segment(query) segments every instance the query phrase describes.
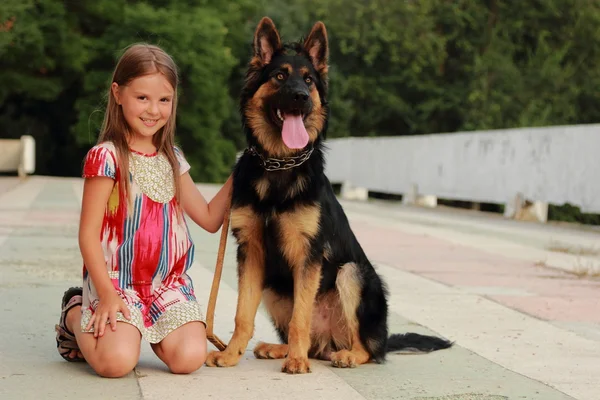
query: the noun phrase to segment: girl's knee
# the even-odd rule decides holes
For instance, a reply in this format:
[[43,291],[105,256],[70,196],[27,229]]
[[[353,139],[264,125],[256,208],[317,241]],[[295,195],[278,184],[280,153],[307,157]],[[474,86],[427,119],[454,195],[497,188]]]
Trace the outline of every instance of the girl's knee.
[[132,366],[124,364],[119,364],[112,362],[101,364],[95,368],[95,372],[100,376],[106,378],[120,378],[125,376],[131,372],[136,365]]
[[188,348],[182,348],[170,357],[167,364],[171,372],[175,374],[189,374],[194,372],[201,368],[204,363],[205,363],[207,355],[206,346],[195,345]]
[[95,363],[90,363],[92,367],[99,376],[109,378],[120,378],[130,373],[135,367],[138,361],[138,356],[133,352],[119,352],[121,353],[113,352],[106,352],[103,354],[99,354]]

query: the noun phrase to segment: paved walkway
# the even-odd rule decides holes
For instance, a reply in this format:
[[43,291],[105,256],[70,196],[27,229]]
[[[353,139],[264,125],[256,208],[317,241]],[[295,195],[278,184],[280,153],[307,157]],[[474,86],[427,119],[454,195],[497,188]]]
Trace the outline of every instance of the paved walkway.
[[[455,348],[426,355],[391,355],[386,365],[366,365],[352,370],[334,369],[324,362],[313,362],[313,374],[291,377],[279,372],[281,361],[256,360],[250,351],[257,340],[277,340],[264,312],[258,313],[255,336],[238,367],[223,369],[205,368],[186,376],[172,376],[144,343],[139,366],[126,378],[111,380],[99,378],[84,364],[65,363],[56,352],[53,328],[58,319],[61,294],[68,287],[79,283],[81,263],[76,237],[82,184],[80,179],[32,177],[17,186],[12,178],[0,178],[0,316],[3,328],[0,332],[0,399],[180,399],[197,398],[242,399],[366,399],[457,400],[481,399],[600,400],[600,280],[594,276],[600,258],[594,250],[600,243],[600,233],[560,227],[515,222],[477,214],[405,207],[381,202],[343,203],[355,232],[390,288],[390,328],[392,332],[414,331],[441,335],[456,342]],[[236,299],[235,245],[229,240],[216,316],[217,334],[226,341],[231,336]],[[220,234],[209,234],[191,225],[197,248],[192,274],[198,293],[209,293]],[[207,198],[215,194],[214,186],[200,185]]]

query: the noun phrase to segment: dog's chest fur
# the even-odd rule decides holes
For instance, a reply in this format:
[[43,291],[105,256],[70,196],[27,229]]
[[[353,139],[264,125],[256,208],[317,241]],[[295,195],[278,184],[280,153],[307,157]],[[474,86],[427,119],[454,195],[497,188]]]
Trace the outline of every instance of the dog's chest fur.
[[[308,198],[303,185],[303,178],[292,181],[288,184],[282,186],[259,202],[257,214],[263,228],[263,242],[267,249],[266,260],[273,260],[281,255],[284,261],[292,268],[303,266],[308,260],[311,247],[311,241],[315,239],[319,232],[319,226],[321,215],[321,208],[318,202]],[[303,201],[299,201],[299,197],[303,197]],[[276,186],[271,183],[271,187]]]
[[250,252],[254,249],[263,249],[260,257],[265,262],[265,286],[285,287],[284,292],[293,291],[293,282],[294,270],[307,267],[322,260],[322,251],[318,251],[318,238],[320,234],[321,206],[316,193],[311,193],[310,181],[305,176],[291,172],[285,174],[265,174],[249,182],[255,194],[254,202],[242,207],[233,207],[231,221],[232,230],[239,244],[244,246],[244,252]]
[[298,197],[308,194],[310,182],[309,178],[301,174],[296,174],[291,170],[286,172],[266,173],[254,180],[252,185],[260,206],[267,207],[279,207],[286,202],[294,200]]

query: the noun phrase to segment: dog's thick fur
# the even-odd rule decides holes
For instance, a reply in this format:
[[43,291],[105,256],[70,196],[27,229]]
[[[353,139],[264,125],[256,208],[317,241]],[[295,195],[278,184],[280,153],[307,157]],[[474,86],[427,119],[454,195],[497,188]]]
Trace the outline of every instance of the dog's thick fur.
[[[309,358],[329,359],[334,367],[353,367],[370,361],[383,362],[388,351],[404,349],[431,351],[450,347],[451,343],[439,338],[414,334],[388,336],[387,318],[388,312],[386,289],[357,240],[324,172],[323,144],[329,112],[327,103],[328,41],[325,25],[318,21],[303,42],[283,45],[276,27],[270,19],[265,17],[259,22],[254,39],[254,55],[250,62],[241,98],[241,112],[249,148],[240,158],[235,168],[232,198],[231,228],[238,244],[237,258],[238,262],[239,292],[233,336],[224,352],[210,352],[207,361],[208,366],[232,366],[237,364],[253,334],[255,316],[262,299],[283,344],[260,343],[253,351],[257,358],[284,358],[283,371],[290,373],[310,372]],[[282,139],[282,121],[278,119],[277,108],[284,114],[301,114],[310,140],[305,149],[287,148]],[[278,169],[278,163],[296,165],[287,169]],[[309,156],[304,162],[292,157],[300,155]],[[269,161],[274,170],[266,168],[265,160]]]

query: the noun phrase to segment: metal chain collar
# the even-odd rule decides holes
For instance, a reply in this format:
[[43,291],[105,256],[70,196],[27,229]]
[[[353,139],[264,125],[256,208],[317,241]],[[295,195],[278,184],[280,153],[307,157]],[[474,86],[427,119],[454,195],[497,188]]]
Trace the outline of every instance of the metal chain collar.
[[249,154],[258,156],[260,159],[260,163],[264,169],[268,171],[287,170],[298,166],[302,164],[307,160],[308,160],[312,153],[314,148],[307,149],[298,155],[289,157],[279,158],[265,158],[262,154],[258,152],[254,146],[250,146],[247,150]]

